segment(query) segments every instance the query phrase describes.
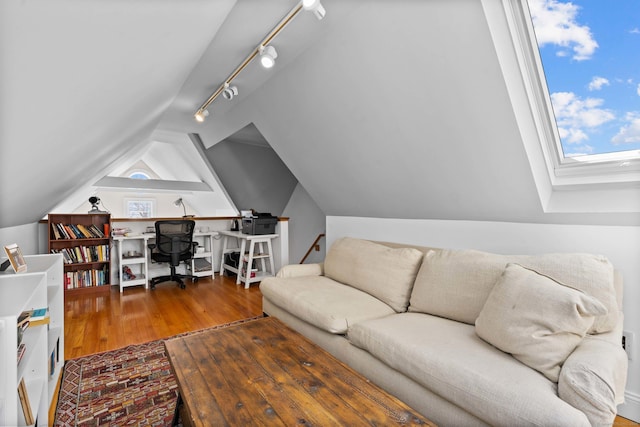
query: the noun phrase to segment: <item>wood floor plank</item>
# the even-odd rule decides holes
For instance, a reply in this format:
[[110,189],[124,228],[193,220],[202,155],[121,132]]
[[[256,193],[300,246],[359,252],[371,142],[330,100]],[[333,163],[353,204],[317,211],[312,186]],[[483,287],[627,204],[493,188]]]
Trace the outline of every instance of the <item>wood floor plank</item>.
[[216,279],[202,278],[196,283],[187,282],[186,289],[181,289],[172,283],[160,284],[153,290],[146,290],[142,287],[129,287],[121,294],[117,287],[112,287],[110,294],[101,296],[78,293],[65,296],[65,357],[68,359],[168,337],[262,314],[261,294],[256,284],[249,289],[245,289],[227,277],[216,276]]

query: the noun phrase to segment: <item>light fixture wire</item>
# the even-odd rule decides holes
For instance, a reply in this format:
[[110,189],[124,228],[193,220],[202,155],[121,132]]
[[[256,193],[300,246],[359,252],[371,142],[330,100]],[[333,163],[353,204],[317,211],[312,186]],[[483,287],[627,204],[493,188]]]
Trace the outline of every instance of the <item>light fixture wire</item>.
[[261,42],[245,59],[201,106],[196,112],[194,116],[204,112],[217,97],[222,93],[225,88],[225,85],[230,85],[233,80],[255,57],[259,55],[261,48],[266,47],[291,21],[302,9],[302,2],[300,2],[281,20]]

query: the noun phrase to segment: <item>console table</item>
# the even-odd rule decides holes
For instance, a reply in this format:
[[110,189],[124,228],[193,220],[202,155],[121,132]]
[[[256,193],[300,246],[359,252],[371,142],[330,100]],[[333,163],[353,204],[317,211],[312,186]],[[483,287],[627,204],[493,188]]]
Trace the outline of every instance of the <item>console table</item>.
[[181,412],[183,425],[188,426],[304,425],[361,426],[436,426],[427,419],[393,396],[387,393],[316,345],[275,318],[271,317],[167,340],[164,344],[177,382],[183,406],[176,409]]
[[[226,269],[236,273],[236,284],[245,283],[244,289],[248,289],[251,283],[258,282],[267,277],[273,276],[275,273],[272,244],[272,239],[278,237],[278,234],[254,235],[245,234],[239,231],[219,231],[223,241],[222,244],[221,273]],[[238,265],[234,266],[225,263],[225,254],[239,251],[240,255]],[[235,239],[240,244],[230,248],[228,245],[230,239]],[[259,267],[257,271],[253,271],[253,261],[259,261]],[[267,260],[269,268],[267,270]],[[247,243],[249,244],[247,252]]]

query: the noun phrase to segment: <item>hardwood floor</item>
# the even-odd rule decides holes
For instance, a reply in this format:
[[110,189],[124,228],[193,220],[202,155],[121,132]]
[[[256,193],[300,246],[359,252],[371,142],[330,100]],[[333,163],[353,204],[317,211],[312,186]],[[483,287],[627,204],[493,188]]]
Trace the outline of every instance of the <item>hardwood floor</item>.
[[[86,294],[69,295],[65,297],[65,358],[69,359],[124,347],[130,344],[142,343],[262,314],[262,297],[257,284],[246,290],[240,285],[235,285],[235,278],[221,277],[217,275],[214,280],[202,278],[195,284],[188,282],[185,290],[181,289],[172,283],[160,284],[153,290],[146,290],[141,287],[126,288],[121,295],[117,287],[113,287],[109,295],[101,296]],[[614,427],[640,426],[640,424],[628,420],[617,416]],[[49,418],[53,423],[55,412],[55,405],[52,405]]]
[[217,276],[213,279],[201,278],[195,285],[188,281],[185,289],[181,289],[173,283],[160,284],[153,290],[146,290],[141,287],[126,288],[121,295],[117,287],[113,287],[109,295],[102,296],[77,294],[65,296],[65,358],[69,359],[123,347],[130,344],[142,343],[249,317],[262,315],[262,299],[257,283],[247,290],[230,278]]

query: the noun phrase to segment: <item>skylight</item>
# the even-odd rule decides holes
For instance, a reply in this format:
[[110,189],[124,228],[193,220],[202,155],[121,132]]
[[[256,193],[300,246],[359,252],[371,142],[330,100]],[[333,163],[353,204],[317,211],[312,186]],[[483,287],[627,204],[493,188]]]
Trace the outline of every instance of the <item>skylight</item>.
[[604,1],[600,0],[528,0],[529,6],[557,129],[556,149],[561,163],[583,163],[640,160],[640,54],[640,0],[628,0]]

